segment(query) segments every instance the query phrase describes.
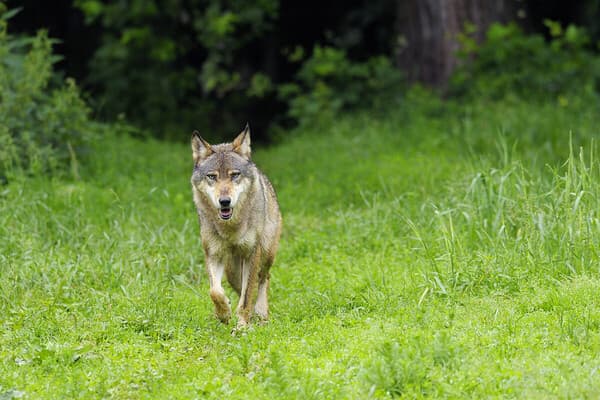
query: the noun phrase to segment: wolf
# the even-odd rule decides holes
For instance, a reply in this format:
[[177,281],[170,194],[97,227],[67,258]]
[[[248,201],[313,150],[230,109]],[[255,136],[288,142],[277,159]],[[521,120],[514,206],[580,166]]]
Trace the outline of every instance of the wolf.
[[253,313],[263,321],[268,320],[268,293],[271,268],[278,248],[282,225],[282,219],[276,195],[271,183],[251,160],[251,141],[249,124],[231,143],[212,145],[203,139],[197,131],[193,131],[191,143],[194,166],[191,181],[194,201],[199,219],[201,236],[210,288],[210,297],[214,303],[215,315],[222,323],[229,323],[231,316],[230,302],[222,286],[222,280],[224,273],[229,283],[239,296],[237,311],[237,324],[234,332],[248,327]]

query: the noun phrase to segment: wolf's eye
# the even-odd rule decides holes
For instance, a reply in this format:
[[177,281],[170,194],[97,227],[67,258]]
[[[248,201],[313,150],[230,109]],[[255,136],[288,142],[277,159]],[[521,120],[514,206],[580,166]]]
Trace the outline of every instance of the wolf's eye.
[[217,180],[217,175],[215,174],[207,174],[206,176],[209,181],[213,182]]
[[236,171],[235,172],[231,172],[230,175],[231,179],[233,180],[237,180],[240,176],[241,175],[240,172]]

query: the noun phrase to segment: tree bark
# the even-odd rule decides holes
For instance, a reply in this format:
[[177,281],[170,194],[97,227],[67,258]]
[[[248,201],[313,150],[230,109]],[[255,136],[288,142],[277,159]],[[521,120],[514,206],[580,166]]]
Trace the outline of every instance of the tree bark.
[[398,67],[405,71],[410,81],[419,81],[431,86],[443,88],[446,84],[451,74],[458,62],[456,55],[459,46],[457,35],[464,30],[466,24],[471,24],[476,27],[475,35],[478,42],[482,40],[488,27],[494,22],[508,22],[514,14],[516,0],[397,0],[397,18],[398,46],[396,59]]

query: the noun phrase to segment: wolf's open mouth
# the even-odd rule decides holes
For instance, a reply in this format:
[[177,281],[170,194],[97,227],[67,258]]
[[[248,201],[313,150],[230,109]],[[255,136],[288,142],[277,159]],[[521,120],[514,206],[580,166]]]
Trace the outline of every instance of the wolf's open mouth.
[[226,220],[230,219],[232,215],[232,208],[226,207],[224,207],[219,210],[219,215],[221,219]]

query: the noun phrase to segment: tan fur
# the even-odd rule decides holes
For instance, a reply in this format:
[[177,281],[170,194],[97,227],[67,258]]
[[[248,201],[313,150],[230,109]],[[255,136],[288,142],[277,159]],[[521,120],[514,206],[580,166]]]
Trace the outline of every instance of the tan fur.
[[[212,146],[195,131],[192,137],[192,148],[194,163],[194,171],[191,178],[194,201],[198,213],[206,266],[210,285],[210,295],[215,307],[215,315],[223,322],[227,324],[231,316],[230,303],[221,285],[223,274],[240,297],[237,309],[237,329],[245,328],[250,322],[252,311],[263,320],[268,319],[268,291],[270,276],[269,271],[277,252],[282,223],[279,207],[273,187],[268,180],[251,161],[250,130],[248,126],[231,142]],[[230,219],[224,220],[220,213],[223,208],[220,199],[230,199],[232,213]]]

